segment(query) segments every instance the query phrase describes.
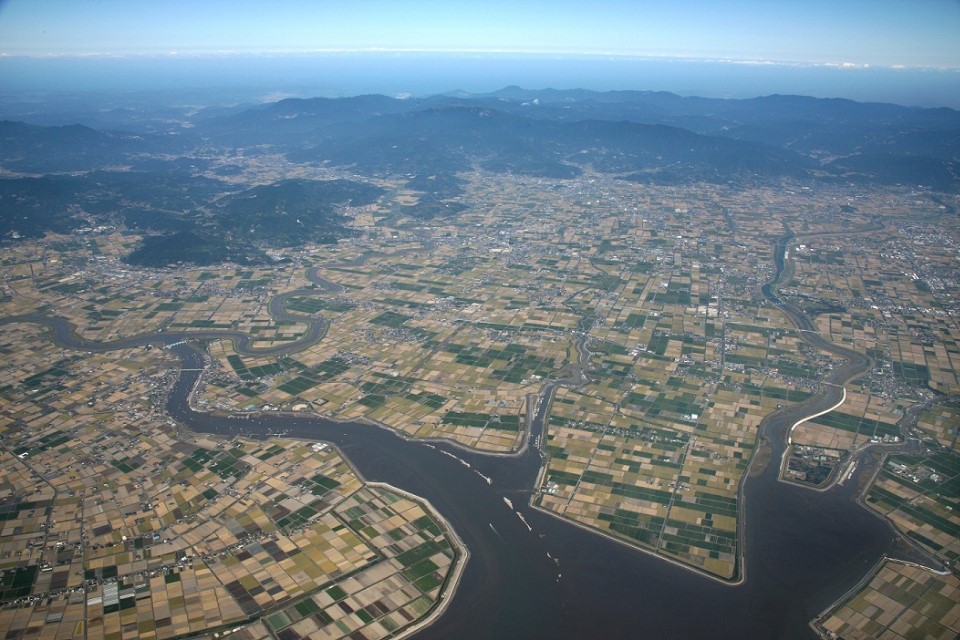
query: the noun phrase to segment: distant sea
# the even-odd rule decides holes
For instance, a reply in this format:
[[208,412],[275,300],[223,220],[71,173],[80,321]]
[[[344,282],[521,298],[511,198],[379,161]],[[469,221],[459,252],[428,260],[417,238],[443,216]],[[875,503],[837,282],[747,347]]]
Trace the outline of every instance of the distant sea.
[[256,55],[175,55],[130,57],[32,58],[10,56],[0,58],[0,99],[7,101],[25,99],[41,101],[46,97],[81,92],[89,94],[154,93],[205,104],[220,104],[273,101],[284,97],[335,97],[372,93],[396,96],[423,96],[459,90],[482,94],[515,84],[529,89],[545,88],[607,90],[653,90],[708,97],[745,98],[774,94],[791,94],[960,109],[960,71],[794,65],[601,56],[371,52],[367,53]]

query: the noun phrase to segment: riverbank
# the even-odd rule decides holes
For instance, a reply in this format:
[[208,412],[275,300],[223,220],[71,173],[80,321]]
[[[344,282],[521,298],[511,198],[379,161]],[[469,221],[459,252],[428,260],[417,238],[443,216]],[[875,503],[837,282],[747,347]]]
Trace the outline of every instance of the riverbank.
[[[502,496],[531,495],[541,468],[540,454],[531,447],[522,455],[508,458],[458,450],[444,443],[427,446],[378,427],[282,415],[265,415],[256,422],[237,417],[200,414],[191,409],[187,400],[203,366],[202,356],[186,344],[172,347],[183,363],[181,372],[168,397],[167,414],[194,430],[227,435],[283,433],[288,437],[325,440],[334,443],[367,480],[384,482],[428,500],[471,552],[443,615],[415,633],[417,638],[486,638],[519,633],[525,637],[582,638],[598,632],[621,638],[641,624],[664,638],[706,634],[716,638],[745,638],[770,629],[798,629],[814,617],[796,609],[798,592],[813,603],[836,599],[829,584],[850,584],[841,576],[862,577],[856,558],[881,551],[879,537],[869,535],[857,518],[847,518],[846,534],[832,534],[830,552],[824,549],[818,533],[810,538],[820,549],[812,556],[807,544],[797,540],[793,532],[842,521],[850,503],[833,500],[813,513],[799,505],[792,493],[783,494],[766,476],[747,493],[745,510],[757,509],[747,524],[761,526],[757,535],[747,535],[744,552],[750,579],[733,589],[690,570],[597,535],[528,507],[518,508],[533,530],[529,530],[503,502]],[[60,343],[72,348],[105,350],[122,345],[71,344],[66,324],[44,319]],[[769,595],[780,592],[783,579],[800,569],[811,577],[788,591],[774,606]],[[141,336],[123,346],[160,342],[168,345],[192,336],[172,334]],[[679,621],[670,613],[679,602],[689,608],[695,602],[701,615]],[[741,612],[722,629],[707,621],[723,618],[723,611]],[[645,585],[642,604],[627,595],[635,593],[638,585]],[[779,622],[760,614],[766,609],[781,612]],[[618,601],[617,615],[597,616]],[[783,506],[788,512],[769,518],[769,510]],[[470,468],[445,453],[449,450],[470,464]]]
[[[399,635],[395,636],[398,640],[408,638],[432,624],[444,614],[448,607],[461,582],[465,568],[470,556],[469,550],[453,528],[433,506],[428,501],[387,483],[379,482],[372,482],[364,480],[365,484],[372,487],[380,488],[404,497],[423,506],[441,526],[446,538],[450,541],[455,553],[454,561],[451,570],[443,584],[437,602],[426,616],[409,627],[403,629]],[[349,458],[343,456],[345,460],[349,462]]]
[[[333,442],[365,479],[388,483],[428,501],[470,552],[442,614],[415,632],[418,638],[523,636],[531,638],[628,637],[640,627],[664,639],[706,635],[716,638],[755,637],[772,633],[785,637],[809,637],[807,621],[837,597],[836,590],[862,578],[866,558],[872,563],[888,546],[887,529],[850,511],[850,498],[832,492],[813,505],[803,493],[778,482],[777,465],[761,465],[754,458],[744,475],[738,550],[740,567],[735,582],[707,579],[696,569],[657,554],[637,553],[637,547],[542,513],[528,504],[538,488],[543,466],[540,449],[529,445],[544,435],[551,399],[546,386],[520,451],[496,457],[438,440],[429,443],[400,436],[386,427],[336,422],[307,416],[266,413],[254,421],[227,415],[197,413],[187,400],[205,365],[200,354],[183,344],[173,348],[183,360],[183,370],[168,398],[167,413],[196,431],[233,435],[241,432],[261,438],[277,432],[284,436]],[[102,346],[78,339],[65,322],[42,318],[59,342],[75,348],[98,351],[152,343],[171,345],[183,340],[237,338],[241,352],[246,345],[241,337],[219,331],[152,334]],[[780,434],[805,411],[818,411],[834,400],[830,386],[818,401],[790,407],[768,421],[760,431]],[[524,506],[513,510],[504,507],[504,497]],[[582,344],[577,353],[582,363],[590,354]],[[572,385],[585,379],[582,366]],[[711,621],[724,619],[721,629]]]

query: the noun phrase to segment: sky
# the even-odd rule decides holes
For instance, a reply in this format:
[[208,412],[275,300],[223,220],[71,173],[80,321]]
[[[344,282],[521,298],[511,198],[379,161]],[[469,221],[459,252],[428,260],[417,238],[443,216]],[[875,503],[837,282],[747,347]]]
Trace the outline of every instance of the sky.
[[663,0],[655,2],[640,0],[509,0],[291,0],[0,0],[0,55],[145,55],[381,50],[584,53],[764,61],[949,68],[960,68],[960,0]]
[[253,84],[266,94],[347,95],[355,92],[424,93],[463,89],[481,92],[516,83],[531,88],[651,89],[712,96],[743,97],[780,92],[960,108],[960,0],[327,0],[0,0],[0,92],[42,90],[180,88]]

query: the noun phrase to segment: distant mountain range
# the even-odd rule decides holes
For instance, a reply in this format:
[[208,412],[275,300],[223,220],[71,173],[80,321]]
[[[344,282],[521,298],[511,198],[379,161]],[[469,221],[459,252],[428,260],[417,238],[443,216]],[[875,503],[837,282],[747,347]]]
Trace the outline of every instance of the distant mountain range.
[[98,130],[84,125],[43,126],[0,120],[0,166],[10,177],[0,179],[0,237],[27,236],[87,223],[90,216],[110,218],[131,228],[229,238],[240,246],[289,244],[300,239],[331,242],[349,232],[336,212],[340,203],[372,203],[381,192],[359,182],[318,183],[299,181],[245,190],[219,179],[231,173],[229,166],[210,171],[210,158],[224,152],[285,154],[289,161],[349,167],[356,175],[401,178],[422,195],[418,203],[400,212],[422,218],[455,215],[464,207],[456,199],[463,186],[456,173],[474,168],[554,179],[573,178],[588,168],[628,180],[665,184],[681,184],[700,181],[746,186],[780,180],[897,184],[960,193],[960,111],[779,95],[743,100],[710,99],[640,91],[528,90],[511,86],[490,94],[457,93],[404,100],[375,95],[336,99],[292,99],[246,108],[164,109],[135,116],[123,109],[97,114]]

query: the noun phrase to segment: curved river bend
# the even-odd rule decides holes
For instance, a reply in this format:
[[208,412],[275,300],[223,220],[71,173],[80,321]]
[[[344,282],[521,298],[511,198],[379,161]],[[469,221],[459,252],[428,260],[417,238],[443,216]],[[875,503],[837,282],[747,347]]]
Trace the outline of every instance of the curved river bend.
[[[205,358],[187,344],[172,347],[183,361],[183,371],[169,394],[167,408],[172,417],[201,432],[262,437],[275,433],[334,442],[367,480],[384,481],[429,500],[454,527],[472,553],[463,578],[445,615],[415,638],[477,638],[580,639],[588,637],[629,638],[812,638],[808,621],[859,580],[883,552],[890,550],[893,537],[885,522],[853,504],[856,481],[822,494],[777,481],[777,464],[769,464],[746,482],[743,504],[745,511],[745,582],[736,586],[726,585],[572,525],[527,506],[542,461],[535,445],[516,457],[498,457],[468,452],[447,444],[430,444],[402,439],[390,431],[366,424],[344,424],[321,419],[284,415],[252,417],[213,415],[192,410],[189,400]],[[169,345],[198,335],[173,333],[154,334],[103,345],[79,340],[68,324],[58,319],[33,316],[1,320],[3,324],[26,321],[49,326],[56,342],[72,348],[97,351],[157,343]],[[543,406],[528,437],[533,444],[543,428]],[[506,496],[523,515],[533,531],[503,501]],[[489,485],[477,472],[492,479]]]
[[[786,431],[797,419],[835,403],[836,387],[826,385],[824,393],[802,407],[792,407],[763,421],[762,440],[769,458],[754,465],[744,482],[740,523],[744,581],[734,587],[572,525],[528,506],[541,464],[541,453],[534,444],[542,433],[547,402],[542,403],[522,454],[506,458],[469,452],[449,444],[411,441],[375,426],[288,415],[224,416],[193,411],[189,398],[205,365],[204,356],[186,343],[171,347],[183,361],[183,369],[168,397],[167,408],[171,416],[198,432],[265,438],[272,434],[334,442],[367,480],[387,482],[426,499],[450,522],[472,553],[459,587],[442,618],[414,636],[419,639],[523,639],[644,638],[813,638],[808,622],[858,582],[884,553],[893,555],[894,534],[883,520],[855,504],[860,470],[852,481],[822,493],[778,481],[779,465]],[[33,322],[49,327],[56,342],[74,349],[100,351],[156,343],[168,345],[187,340],[232,338],[241,352],[248,347],[244,334],[224,332],[157,333],[100,345],[80,339],[66,321],[39,316],[0,319],[0,323]],[[869,364],[864,356],[829,345],[834,352],[850,359],[828,382],[841,382]],[[775,296],[776,278],[763,292],[803,329],[805,318]],[[782,271],[786,236],[776,248],[777,278]]]

